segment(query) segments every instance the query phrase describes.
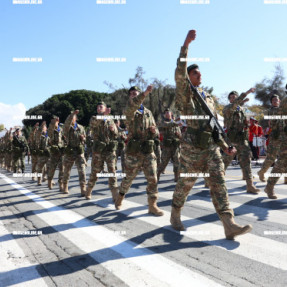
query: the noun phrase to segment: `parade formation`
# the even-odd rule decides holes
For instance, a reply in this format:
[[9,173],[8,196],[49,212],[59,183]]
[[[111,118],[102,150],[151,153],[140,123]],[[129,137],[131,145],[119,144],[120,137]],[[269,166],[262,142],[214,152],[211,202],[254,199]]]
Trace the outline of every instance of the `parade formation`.
[[[236,223],[233,210],[229,206],[228,192],[225,182],[225,172],[236,155],[246,184],[246,192],[256,195],[262,191],[254,186],[251,164],[252,157],[256,160],[258,155],[250,137],[257,136],[259,129],[254,118],[248,119],[244,105],[248,100],[247,96],[255,92],[254,87],[241,94],[236,91],[231,91],[228,96],[229,104],[223,108],[224,128],[220,127],[213,97],[200,87],[202,82],[199,66],[195,64],[187,66],[187,62],[181,60],[188,57],[189,45],[196,40],[196,30],[190,30],[187,35],[179,55],[175,72],[176,92],[176,108],[166,107],[161,121],[157,124],[152,113],[144,104],[145,98],[152,93],[153,88],[150,84],[144,92],[134,85],[128,91],[128,100],[124,114],[126,119],[122,121],[113,119],[111,111],[106,102],[99,102],[95,114],[91,119],[87,130],[76,121],[79,110],[72,111],[66,119],[60,119],[56,114],[50,121],[49,126],[44,122],[37,122],[32,129],[27,140],[23,135],[20,128],[10,128],[0,140],[0,167],[14,174],[25,173],[25,155],[31,156],[31,177],[35,184],[42,185],[46,182],[48,189],[56,189],[65,194],[69,194],[69,184],[71,169],[75,163],[79,177],[79,194],[89,200],[97,194],[97,181],[100,174],[105,174],[105,163],[109,174],[107,183],[116,209],[125,209],[124,199],[138,173],[142,171],[145,177],[148,208],[149,213],[156,216],[161,216],[165,213],[157,205],[159,184],[166,167],[171,160],[173,164],[174,180],[176,184],[172,199],[170,223],[175,230],[181,231],[186,230],[181,220],[181,211],[189,194],[200,174],[204,173],[215,210],[223,225],[226,239],[231,240],[252,230],[252,225],[242,226]],[[284,117],[287,113],[287,97],[280,102],[279,95],[270,94],[270,102],[271,106],[266,115],[271,116],[268,123],[270,130],[269,142],[266,158],[258,174],[261,181],[268,182],[264,190],[268,199],[276,199],[275,186],[282,174],[286,173],[287,163],[287,121]],[[122,181],[119,186],[117,179],[117,163],[119,156],[121,160]],[[86,165],[91,154],[91,175],[86,175]],[[274,164],[270,176],[266,177],[267,170]],[[175,120],[175,114],[180,116],[180,121]],[[58,185],[54,184],[57,177]],[[273,115],[280,116],[272,119]]]

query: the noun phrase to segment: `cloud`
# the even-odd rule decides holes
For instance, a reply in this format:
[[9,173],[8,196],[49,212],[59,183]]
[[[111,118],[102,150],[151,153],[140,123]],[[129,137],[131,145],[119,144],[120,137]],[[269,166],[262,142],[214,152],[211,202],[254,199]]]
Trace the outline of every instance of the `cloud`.
[[19,103],[15,105],[8,105],[0,102],[0,124],[4,124],[5,128],[9,129],[10,127],[19,126],[23,126],[22,120],[24,119],[26,111],[26,107],[23,103]]

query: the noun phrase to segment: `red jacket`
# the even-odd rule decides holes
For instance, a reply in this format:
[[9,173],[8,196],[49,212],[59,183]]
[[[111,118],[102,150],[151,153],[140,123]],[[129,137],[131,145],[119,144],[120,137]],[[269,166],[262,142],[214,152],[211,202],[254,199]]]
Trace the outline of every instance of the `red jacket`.
[[261,126],[257,125],[251,125],[249,128],[249,141],[251,142],[253,141],[253,137],[255,136],[259,137],[263,136],[263,128]]

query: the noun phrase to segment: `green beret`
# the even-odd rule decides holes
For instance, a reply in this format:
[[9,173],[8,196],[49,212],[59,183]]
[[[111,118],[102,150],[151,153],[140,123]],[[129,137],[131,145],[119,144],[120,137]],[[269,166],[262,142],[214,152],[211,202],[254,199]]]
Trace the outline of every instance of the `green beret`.
[[128,92],[130,93],[130,92],[135,90],[136,91],[142,92],[141,91],[141,89],[140,88],[136,86],[132,86],[129,90]]
[[187,72],[188,74],[191,70],[195,69],[198,69],[200,67],[196,64],[193,64],[187,67]]

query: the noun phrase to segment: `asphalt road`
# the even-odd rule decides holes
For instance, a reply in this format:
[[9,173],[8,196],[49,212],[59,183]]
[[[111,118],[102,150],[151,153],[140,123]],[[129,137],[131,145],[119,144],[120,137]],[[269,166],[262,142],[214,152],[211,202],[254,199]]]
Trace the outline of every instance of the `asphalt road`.
[[[187,227],[186,232],[181,234],[170,227],[171,198],[175,187],[171,164],[159,182],[159,199],[158,204],[165,212],[164,217],[155,217],[147,213],[146,181],[142,172],[138,175],[124,201],[122,210],[115,211],[105,177],[100,179],[94,188],[92,200],[88,201],[80,197],[77,170],[73,168],[69,185],[70,195],[59,193],[57,183],[53,190],[49,190],[46,183],[39,187],[29,178],[16,178],[4,170],[0,171],[0,286],[137,286],[243,286],[287,286],[287,187],[281,178],[276,188],[278,200],[269,200],[263,190],[266,183],[261,183],[256,175],[258,168],[253,166],[254,182],[262,191],[257,195],[247,195],[239,166],[232,166],[228,168],[226,179],[231,206],[234,210],[238,224],[253,224],[253,231],[233,241],[225,240],[223,228],[210,199],[209,190],[204,187],[203,179],[199,178],[189,196],[182,213],[183,224]],[[25,171],[30,173],[30,164]],[[89,165],[87,175],[91,174]]]

